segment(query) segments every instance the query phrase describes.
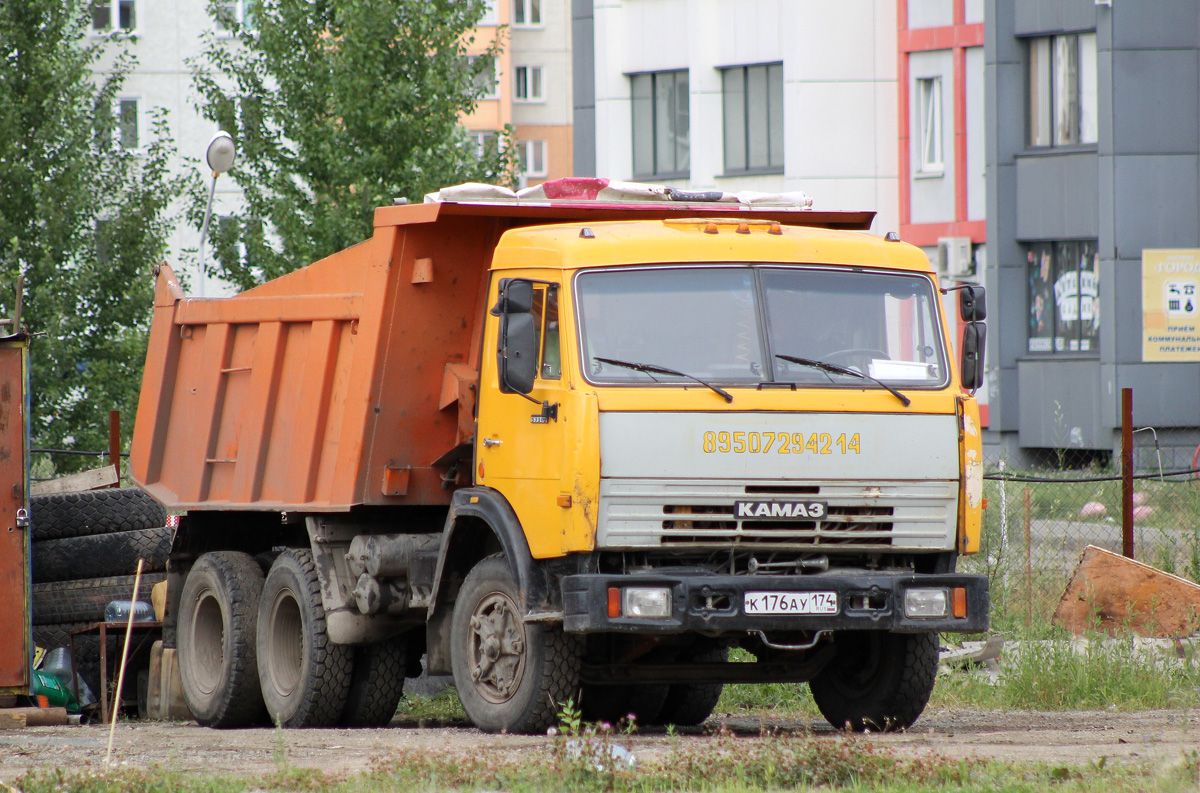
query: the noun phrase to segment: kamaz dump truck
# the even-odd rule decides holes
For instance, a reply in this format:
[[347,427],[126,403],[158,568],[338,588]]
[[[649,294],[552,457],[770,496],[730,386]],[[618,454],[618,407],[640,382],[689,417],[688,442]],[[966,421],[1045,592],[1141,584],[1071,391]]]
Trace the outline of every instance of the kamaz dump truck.
[[[444,191],[430,203],[379,208],[370,240],[231,298],[188,298],[169,267],[161,265],[132,453],[133,476],[146,491],[183,516],[172,552],[165,640],[177,649],[185,698],[200,723],[218,728],[277,721],[286,727],[387,724],[395,712],[406,675],[451,673],[467,716],[483,730],[544,731],[571,700],[591,719],[613,719],[634,712],[641,723],[697,724],[709,716],[725,683],[807,682],[822,713],[838,728],[904,728],[919,717],[934,684],[939,632],[979,632],[988,626],[987,579],[956,573],[956,558],[978,550],[982,496],[981,438],[974,389],[981,385],[984,307],[981,289],[961,288],[956,317],[946,315],[937,278],[917,247],[867,234],[874,213],[816,211],[795,204],[726,202],[728,196],[620,190],[602,180],[564,180],[522,197]],[[960,354],[952,354],[950,327],[961,327]]]

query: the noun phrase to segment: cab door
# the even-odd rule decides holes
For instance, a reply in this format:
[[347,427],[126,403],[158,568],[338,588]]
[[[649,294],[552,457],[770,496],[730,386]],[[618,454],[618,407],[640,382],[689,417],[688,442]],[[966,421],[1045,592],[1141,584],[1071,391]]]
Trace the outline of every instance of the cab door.
[[[523,527],[533,557],[544,558],[562,555],[564,511],[571,503],[562,490],[562,471],[567,430],[563,405],[566,390],[563,382],[559,322],[560,283],[550,280],[504,278],[493,284],[489,304],[497,307],[488,318],[477,422],[475,475],[477,484],[493,487],[508,499]],[[506,323],[501,290],[514,280],[526,281],[532,286],[532,298],[526,325],[531,320],[536,333],[536,372],[528,395],[501,386],[503,362],[502,337]]]
[[31,655],[30,618],[30,549],[28,499],[28,454],[27,343],[24,337],[0,338],[0,638],[0,693],[28,694]]

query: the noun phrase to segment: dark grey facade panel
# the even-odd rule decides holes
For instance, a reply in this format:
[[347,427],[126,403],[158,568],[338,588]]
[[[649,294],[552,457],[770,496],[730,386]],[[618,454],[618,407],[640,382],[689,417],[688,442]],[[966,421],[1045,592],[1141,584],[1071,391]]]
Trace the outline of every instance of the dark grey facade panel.
[[1174,48],[1194,49],[1200,46],[1200,5],[1194,0],[1137,0],[1133,2],[1122,2],[1114,0],[1111,9],[1103,9],[1102,13],[1112,14],[1111,45],[1114,49],[1147,49],[1154,50]]
[[[1011,164],[1014,160],[1014,153],[1023,150],[1026,133],[1024,117],[1024,97],[1026,89],[1026,77],[1025,66],[1021,63],[1004,63],[985,65],[985,88],[988,98],[988,105],[985,115],[986,131],[986,163]],[[1015,109],[1021,113],[1015,120],[1009,116]]]
[[[1093,0],[1014,0],[1013,7],[1014,18],[1013,27],[1015,35],[1019,36],[1090,30],[1096,27],[1097,6]],[[1006,4],[1008,0],[1000,0]]]
[[1116,391],[1114,428],[1119,427],[1119,390],[1128,387],[1133,389],[1133,418],[1135,427],[1152,426],[1156,428],[1195,427],[1200,421],[1200,367],[1167,363],[1145,363],[1136,365],[1116,367]]
[[1200,202],[1200,191],[1197,177],[1200,172],[1200,158],[1196,155],[1119,156],[1114,160],[1115,224],[1115,244],[1117,258],[1140,258],[1143,248],[1200,248],[1200,231],[1197,227],[1197,207]]
[[594,176],[596,169],[595,74],[594,39],[594,19],[593,0],[571,0],[572,24],[572,75],[573,97],[573,176]]
[[989,395],[989,429],[996,432],[1015,432],[1019,425],[1019,374],[1016,366],[1002,368],[992,374]]
[[1101,258],[1099,270],[1100,282],[1101,313],[1100,346],[1102,360],[1106,363],[1125,364],[1140,363],[1142,356],[1142,308],[1141,303],[1142,285],[1140,252],[1138,259],[1114,261]]
[[1110,448],[1110,428],[1102,424],[1100,400],[1106,397],[1101,393],[1100,367],[1094,360],[1022,360],[1019,365],[1020,392],[1019,396],[1020,410],[1019,437],[1021,447],[1101,449]]
[[1013,367],[1018,359],[1025,355],[1027,348],[1028,301],[1026,294],[1027,284],[1025,266],[998,268],[997,278],[1000,300],[992,301],[994,305],[989,308],[991,323],[988,334],[995,337],[996,347],[996,366]]
[[1016,197],[1017,237],[1021,241],[1047,240],[1095,239],[1098,233],[1097,180],[1097,155],[1092,151],[1070,154],[1036,155],[1019,157],[1016,164],[1017,193]]
[[1112,93],[1111,105],[1117,112],[1112,113],[1112,150],[1115,154],[1196,153],[1200,144],[1200,91],[1195,90],[1200,83],[1200,50],[1137,50],[1112,52]]

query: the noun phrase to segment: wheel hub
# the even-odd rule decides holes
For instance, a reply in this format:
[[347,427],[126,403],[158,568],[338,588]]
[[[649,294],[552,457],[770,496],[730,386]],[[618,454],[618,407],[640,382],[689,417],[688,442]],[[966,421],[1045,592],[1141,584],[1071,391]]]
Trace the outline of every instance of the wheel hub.
[[482,599],[476,607],[470,621],[470,651],[471,677],[480,695],[489,702],[498,703],[504,702],[514,694],[521,681],[525,664],[523,632],[524,628],[515,604],[504,594],[496,592]]

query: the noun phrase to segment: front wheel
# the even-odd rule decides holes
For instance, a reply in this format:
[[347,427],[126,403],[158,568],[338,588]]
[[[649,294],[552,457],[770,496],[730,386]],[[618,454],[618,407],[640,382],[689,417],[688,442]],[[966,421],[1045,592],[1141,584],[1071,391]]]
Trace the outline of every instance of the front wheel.
[[903,634],[878,631],[841,632],[835,635],[836,655],[819,675],[812,679],[809,684],[814,699],[823,716],[836,728],[848,728],[855,731],[889,731],[905,729],[913,724],[921,714],[933,690],[938,660],[938,640],[936,634]]
[[524,622],[518,588],[506,558],[501,553],[483,559],[469,572],[458,594],[452,618],[452,670],[458,694],[467,716],[482,730],[532,733],[543,732],[556,721],[561,702],[578,698],[582,646],[579,637],[565,634],[560,627]]

